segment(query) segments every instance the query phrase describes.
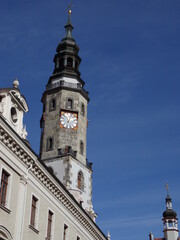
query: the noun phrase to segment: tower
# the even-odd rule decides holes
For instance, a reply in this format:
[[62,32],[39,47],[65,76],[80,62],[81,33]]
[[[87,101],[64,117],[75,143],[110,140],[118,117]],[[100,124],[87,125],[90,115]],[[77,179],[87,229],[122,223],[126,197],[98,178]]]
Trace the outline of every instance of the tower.
[[65,26],[65,36],[58,45],[56,51],[54,58],[54,64],[55,64],[53,73],[50,77],[42,97],[43,111],[42,117],[40,122],[41,128],[40,160],[43,161],[56,176],[73,195],[86,211],[90,214],[93,219],[95,215],[92,208],[92,164],[87,162],[86,155],[86,150],[87,118],[87,107],[89,100],[88,92],[84,88],[85,83],[80,76],[79,66],[82,59],[78,56],[79,48],[72,36],[73,27],[71,21],[71,10],[68,11],[68,20]]
[[169,188],[167,184],[166,186],[167,192],[167,196],[165,200],[166,202],[166,209],[163,213],[163,217],[162,221],[163,221],[164,228],[163,233],[164,231],[164,238],[154,238],[154,236],[151,231],[149,235],[149,240],[179,240],[179,235],[178,224],[177,219],[178,221],[177,214],[172,208],[172,200],[169,194]]
[[177,240],[179,235],[178,227],[177,222],[177,216],[176,212],[172,209],[172,200],[170,196],[169,195],[168,185],[167,184],[167,189],[166,206],[166,211],[163,212],[163,216],[164,234],[164,238],[167,240]]

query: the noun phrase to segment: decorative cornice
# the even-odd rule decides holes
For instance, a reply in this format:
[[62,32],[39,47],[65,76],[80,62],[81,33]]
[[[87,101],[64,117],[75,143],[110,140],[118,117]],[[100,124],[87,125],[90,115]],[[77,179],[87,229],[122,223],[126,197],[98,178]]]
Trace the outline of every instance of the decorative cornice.
[[[13,138],[7,130],[6,132],[6,127],[10,129],[9,126],[0,116],[0,141],[11,151],[29,168],[31,167],[30,172],[32,172],[36,178],[40,180],[41,182],[54,196],[65,208],[69,210],[69,211],[89,232],[94,238],[94,239],[101,240],[107,239],[107,237],[103,234],[99,228],[88,215],[79,205],[76,201],[65,188],[65,187],[58,182],[47,170],[45,166],[39,161],[33,151],[31,156],[26,150],[27,147],[17,134],[17,139]],[[1,123],[3,121],[6,125],[4,128]],[[32,156],[34,154],[34,159]]]

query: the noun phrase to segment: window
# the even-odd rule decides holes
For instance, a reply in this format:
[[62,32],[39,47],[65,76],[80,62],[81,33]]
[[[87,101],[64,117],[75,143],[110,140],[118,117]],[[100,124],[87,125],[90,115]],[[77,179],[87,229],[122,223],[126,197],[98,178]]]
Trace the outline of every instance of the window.
[[51,239],[52,229],[52,222],[53,218],[53,214],[49,209],[48,214],[48,219],[47,234],[47,238],[48,240]]
[[80,240],[80,238],[81,237],[77,236],[77,240]]
[[73,59],[69,57],[67,59],[67,67],[73,67]]
[[84,144],[81,140],[80,142],[80,154],[83,155],[84,153]]
[[30,225],[34,227],[35,228],[36,227],[36,223],[37,209],[37,203],[38,199],[34,196],[32,196],[32,200],[31,213]]
[[8,183],[8,179],[10,175],[3,169],[2,172],[1,182],[0,191],[0,204],[3,204],[1,205],[6,206],[7,195]]
[[59,61],[59,67],[62,69],[64,65],[64,59],[62,57]]
[[47,140],[47,151],[51,151],[53,148],[53,138],[51,137],[50,136]]
[[80,171],[78,174],[77,183],[78,181],[78,188],[81,190],[85,189],[84,188],[84,177],[82,172]]
[[169,227],[173,227],[173,222],[171,221],[169,221],[168,224]]
[[1,225],[0,228],[0,240],[11,239],[13,239],[11,234],[5,227]]
[[69,98],[67,100],[67,109],[72,109],[73,107],[73,100]]
[[81,105],[81,113],[84,117],[85,111],[85,107],[83,103]]
[[14,123],[18,122],[17,121],[17,112],[15,108],[13,106],[11,109],[11,118]]
[[56,99],[54,98],[50,100],[50,104],[49,108],[50,106],[49,111],[52,111],[56,109]]
[[63,240],[67,240],[67,235],[68,227],[65,223],[64,225],[64,229],[63,236]]

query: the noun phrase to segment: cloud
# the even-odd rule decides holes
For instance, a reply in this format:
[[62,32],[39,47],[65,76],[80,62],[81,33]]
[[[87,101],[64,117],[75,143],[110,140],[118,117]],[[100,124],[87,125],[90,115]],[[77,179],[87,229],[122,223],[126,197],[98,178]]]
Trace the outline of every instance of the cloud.
[[111,226],[111,228],[122,228],[130,226],[131,227],[136,227],[136,226],[140,227],[144,227],[156,225],[160,225],[161,223],[160,218],[157,216],[151,215],[143,216],[145,215],[138,217],[130,217],[126,218],[122,217],[123,218],[113,218],[109,219],[106,221],[102,221],[98,222],[98,225],[101,227],[106,227]]

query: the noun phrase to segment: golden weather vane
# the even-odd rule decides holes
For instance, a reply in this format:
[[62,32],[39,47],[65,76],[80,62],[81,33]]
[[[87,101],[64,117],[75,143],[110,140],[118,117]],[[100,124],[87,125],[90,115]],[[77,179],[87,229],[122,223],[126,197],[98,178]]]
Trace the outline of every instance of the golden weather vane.
[[71,10],[72,4],[72,2],[68,5],[67,9],[69,14],[73,13],[72,12]]

